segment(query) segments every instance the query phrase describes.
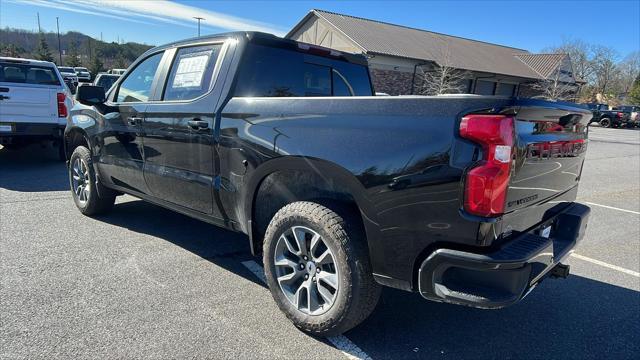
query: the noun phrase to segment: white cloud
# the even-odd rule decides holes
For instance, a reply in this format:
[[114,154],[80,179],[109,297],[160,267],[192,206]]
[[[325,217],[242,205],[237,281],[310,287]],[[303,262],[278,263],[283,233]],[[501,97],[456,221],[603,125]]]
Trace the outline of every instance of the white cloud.
[[143,0],[133,1],[111,0],[76,0],[72,1],[66,0],[8,0],[13,2],[53,8],[73,12],[82,13],[140,23],[160,22],[192,28],[196,26],[196,21],[193,17],[203,17],[202,29],[220,29],[228,31],[236,31],[240,30],[269,32],[281,36],[287,31],[269,24],[233,16],[204,9],[164,0]]

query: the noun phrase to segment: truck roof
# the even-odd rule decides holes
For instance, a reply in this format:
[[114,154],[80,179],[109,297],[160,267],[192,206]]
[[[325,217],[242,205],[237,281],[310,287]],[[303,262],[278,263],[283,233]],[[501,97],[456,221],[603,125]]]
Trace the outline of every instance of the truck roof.
[[150,49],[145,54],[154,52],[160,50],[197,43],[206,42],[223,38],[233,38],[250,43],[256,43],[276,47],[286,48],[303,52],[310,52],[315,54],[313,55],[335,58],[339,58],[351,63],[367,66],[368,64],[366,57],[360,54],[347,53],[332,49],[316,45],[299,42],[294,40],[286,39],[268,33],[252,31],[236,31],[190,38],[173,42]]
[[6,61],[8,62],[19,63],[37,65],[51,66],[55,67],[55,63],[46,61],[31,59],[20,58],[8,57],[0,57],[0,61]]

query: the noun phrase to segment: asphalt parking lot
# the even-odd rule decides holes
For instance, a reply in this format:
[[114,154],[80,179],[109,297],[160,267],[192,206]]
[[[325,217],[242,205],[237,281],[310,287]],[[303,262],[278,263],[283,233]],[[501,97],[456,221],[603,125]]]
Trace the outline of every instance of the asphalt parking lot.
[[17,151],[0,150],[0,358],[263,358],[347,358],[351,356],[383,358],[527,358],[614,359],[637,358],[640,348],[640,130],[605,129],[592,127],[590,141],[578,199],[593,207],[586,237],[569,259],[572,275],[566,280],[546,280],[522,302],[507,309],[492,311],[428,302],[415,294],[385,288],[376,310],[366,322],[339,338],[320,340],[301,333],[279,312],[267,289],[251,269],[252,261],[246,238],[126,196],[119,199],[112,213],[94,219],[82,216],[75,208],[68,190],[65,166],[55,160],[55,151],[34,147]]

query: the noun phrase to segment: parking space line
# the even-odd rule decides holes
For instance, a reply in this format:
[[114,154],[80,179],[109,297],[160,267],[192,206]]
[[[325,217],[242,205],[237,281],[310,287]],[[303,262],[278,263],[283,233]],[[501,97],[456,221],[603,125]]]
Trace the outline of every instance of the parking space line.
[[[339,335],[337,336],[329,337],[326,339],[330,342],[348,358],[346,359],[355,360],[371,360],[371,357],[356,345],[343,335]],[[266,284],[266,279],[264,274],[264,270],[256,261],[250,260],[248,261],[243,261],[242,264],[244,266],[250,271],[262,282]]]
[[598,260],[594,259],[578,254],[574,252],[571,256],[584,261],[588,262],[608,268],[614,270],[630,275],[640,278],[640,273],[627,269]]
[[640,212],[631,210],[623,209],[605,205],[589,202],[585,202],[586,204],[596,206],[624,212],[626,212],[640,215]]

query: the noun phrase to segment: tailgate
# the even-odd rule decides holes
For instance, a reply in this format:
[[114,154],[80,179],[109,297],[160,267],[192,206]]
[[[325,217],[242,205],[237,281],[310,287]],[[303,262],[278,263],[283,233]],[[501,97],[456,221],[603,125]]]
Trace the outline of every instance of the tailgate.
[[532,100],[518,100],[515,109],[516,113],[515,120],[515,161],[507,194],[506,212],[513,211],[542,202],[559,195],[576,186],[579,181],[585,156],[587,144],[587,127],[592,115],[588,110],[563,104]]
[[57,87],[23,84],[16,84],[0,82],[3,98],[0,102],[0,121],[15,123],[22,122],[43,123],[58,122],[57,101],[56,97],[57,91]]

